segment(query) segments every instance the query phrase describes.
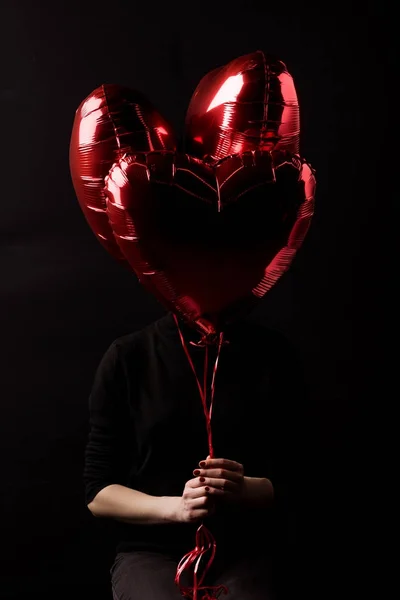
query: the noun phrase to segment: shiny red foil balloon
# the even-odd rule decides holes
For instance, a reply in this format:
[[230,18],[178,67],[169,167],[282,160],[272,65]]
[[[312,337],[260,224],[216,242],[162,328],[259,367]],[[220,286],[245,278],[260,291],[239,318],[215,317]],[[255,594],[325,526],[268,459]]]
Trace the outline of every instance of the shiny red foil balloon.
[[262,297],[289,267],[308,230],[314,207],[315,178],[311,167],[299,157],[286,152],[249,151],[222,159],[211,165],[190,156],[173,152],[156,152],[127,154],[114,165],[106,179],[107,215],[118,245],[143,284],[156,289],[166,305],[196,325],[206,335],[215,335],[236,313],[237,309],[251,304],[254,299]]
[[217,160],[232,154],[240,153],[250,150],[286,150],[295,154],[299,152],[300,121],[298,100],[293,79],[283,62],[260,51],[258,51],[233,60],[225,66],[215,69],[203,77],[192,96],[186,116],[186,152],[201,159]]
[[127,152],[137,151],[144,152],[162,150],[174,150],[176,146],[175,139],[170,126],[154,107],[147,98],[137,91],[113,84],[104,84],[93,91],[79,106],[75,115],[70,144],[70,169],[75,192],[83,213],[96,237],[111,255],[131,270],[116,241],[106,213],[105,178],[113,164]]

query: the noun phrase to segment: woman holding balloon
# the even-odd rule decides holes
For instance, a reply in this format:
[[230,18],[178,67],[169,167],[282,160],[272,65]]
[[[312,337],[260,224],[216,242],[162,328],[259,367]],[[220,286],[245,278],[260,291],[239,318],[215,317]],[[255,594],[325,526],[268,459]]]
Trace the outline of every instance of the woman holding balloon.
[[258,52],[239,58],[203,78],[193,96],[187,113],[186,153],[178,153],[171,127],[139,92],[107,84],[94,91],[77,110],[71,141],[71,172],[78,199],[91,229],[108,251],[138,276],[140,282],[168,308],[168,315],[139,332],[120,337],[110,345],[97,370],[90,398],[90,433],[86,451],[85,476],[87,506],[95,516],[115,519],[124,524],[111,573],[115,600],[192,598],[211,600],[226,592],[232,600],[276,598],[271,563],[283,563],[284,527],[299,497],[300,464],[308,439],[300,425],[305,417],[301,371],[290,347],[280,335],[249,322],[246,316],[290,265],[305,236],[313,214],[315,180],[312,168],[298,155],[299,111],[293,80],[282,62]]

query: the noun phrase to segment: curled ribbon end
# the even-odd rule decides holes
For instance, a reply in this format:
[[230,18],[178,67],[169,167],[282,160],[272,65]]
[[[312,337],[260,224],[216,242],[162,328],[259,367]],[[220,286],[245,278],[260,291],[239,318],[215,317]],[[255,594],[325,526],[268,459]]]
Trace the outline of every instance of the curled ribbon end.
[[[182,595],[189,600],[218,600],[221,593],[227,594],[228,590],[225,585],[211,586],[204,586],[202,585],[206,575],[214,559],[216,548],[216,543],[210,531],[202,524],[197,531],[196,536],[196,548],[183,557],[178,566],[175,578],[175,582],[178,586]],[[193,581],[194,579],[193,587],[183,586],[180,580],[183,572],[193,566]],[[198,578],[198,569],[203,558],[211,549],[211,554],[202,574]],[[197,595],[200,591],[201,596]]]

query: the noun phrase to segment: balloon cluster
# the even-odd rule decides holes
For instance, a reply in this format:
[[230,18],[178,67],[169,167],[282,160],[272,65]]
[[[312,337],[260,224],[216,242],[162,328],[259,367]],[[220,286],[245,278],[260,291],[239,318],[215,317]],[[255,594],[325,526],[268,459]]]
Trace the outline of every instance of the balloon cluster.
[[257,302],[289,267],[307,232],[314,210],[315,179],[313,169],[299,154],[299,108],[294,82],[284,63],[259,51],[238,58],[202,78],[191,99],[186,116],[185,152],[178,152],[176,138],[170,125],[145,96],[135,90],[113,84],[104,84],[93,91],[77,109],[70,143],[70,168],[75,191],[82,210],[93,232],[108,252],[137,275],[141,283],[169,309],[196,327],[206,339],[215,339],[225,325]]

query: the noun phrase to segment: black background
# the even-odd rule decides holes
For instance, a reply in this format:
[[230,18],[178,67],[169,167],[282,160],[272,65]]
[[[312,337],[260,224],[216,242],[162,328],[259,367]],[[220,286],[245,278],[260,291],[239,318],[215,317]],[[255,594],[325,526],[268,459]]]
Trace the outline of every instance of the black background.
[[310,540],[316,540],[314,559],[307,574],[308,588],[298,590],[301,598],[361,598],[360,586],[372,576],[364,561],[380,552],[371,540],[371,515],[377,494],[368,474],[377,472],[380,427],[375,411],[384,396],[382,331],[388,302],[383,286],[388,259],[389,188],[391,123],[394,114],[392,44],[384,5],[337,3],[325,16],[306,7],[281,6],[274,12],[272,3],[260,2],[195,4],[179,2],[109,2],[2,2],[1,9],[0,87],[2,164],[0,238],[2,347],[1,370],[1,599],[109,598],[108,570],[113,552],[111,526],[94,520],[84,506],[82,481],[83,453],[87,432],[87,401],[95,369],[113,338],[144,326],[165,312],[139,285],[135,279],[103,250],[88,227],[75,198],[69,174],[68,147],[75,109],[92,90],[106,81],[129,85],[145,93],[181,133],[186,107],[198,81],[206,72],[240,55],[259,49],[279,55],[295,79],[301,110],[301,153],[317,170],[317,209],[312,229],[290,272],[278,283],[258,309],[258,319],[284,331],[303,353],[320,440],[322,503],[310,524]]

